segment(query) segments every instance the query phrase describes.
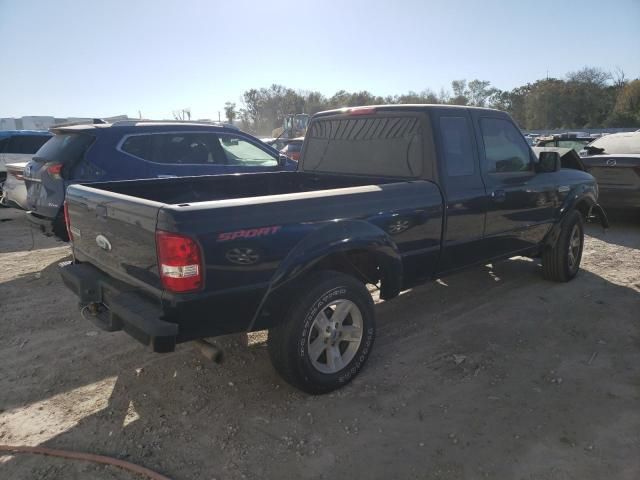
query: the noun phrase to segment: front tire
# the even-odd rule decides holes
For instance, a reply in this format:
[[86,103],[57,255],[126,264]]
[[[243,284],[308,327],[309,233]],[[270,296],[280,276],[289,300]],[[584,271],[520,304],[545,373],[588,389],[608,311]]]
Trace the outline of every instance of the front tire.
[[288,383],[308,393],[315,394],[328,393],[349,383],[362,369],[371,351],[375,336],[375,322],[372,298],[364,285],[354,277],[334,271],[323,271],[312,275],[302,282],[294,295],[295,299],[281,324],[269,330],[268,349],[273,366]]
[[560,282],[567,282],[575,277],[579,269],[581,260],[584,242],[584,231],[582,215],[579,211],[573,210],[567,214],[567,217],[563,220],[561,231],[554,245],[544,250],[542,257],[543,275],[545,279]]

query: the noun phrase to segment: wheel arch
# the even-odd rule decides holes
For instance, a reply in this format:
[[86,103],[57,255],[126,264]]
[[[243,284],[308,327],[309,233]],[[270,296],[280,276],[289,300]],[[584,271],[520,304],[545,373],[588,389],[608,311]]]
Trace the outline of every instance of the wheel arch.
[[286,298],[295,291],[297,280],[315,272],[323,270],[332,270],[352,275],[364,283],[372,283],[381,282],[381,298],[390,299],[398,295],[401,289],[403,276],[402,260],[397,246],[385,231],[367,222],[356,220],[334,222],[314,232],[296,245],[282,262],[274,275],[250,325],[250,330],[257,319],[263,312],[277,310]]

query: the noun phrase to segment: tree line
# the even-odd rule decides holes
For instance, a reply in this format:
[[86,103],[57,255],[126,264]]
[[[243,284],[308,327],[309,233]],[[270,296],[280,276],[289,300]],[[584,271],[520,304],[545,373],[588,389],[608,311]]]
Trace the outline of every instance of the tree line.
[[578,71],[568,73],[564,78],[546,78],[509,90],[501,90],[492,86],[490,81],[476,79],[469,81],[463,79],[452,81],[450,90],[443,89],[438,92],[427,89],[420,92],[411,91],[401,95],[379,96],[365,90],[357,92],[339,91],[329,97],[317,91],[302,91],[275,84],[267,88],[253,88],[243,92],[239,106],[232,102],[225,103],[225,116],[229,122],[240,122],[244,130],[263,135],[269,135],[272,130],[281,126],[285,115],[295,113],[313,114],[328,109],[363,105],[420,103],[464,105],[497,108],[509,112],[522,128],[527,130],[548,129],[568,129],[618,127],[640,127],[640,79],[628,80],[623,71],[608,72],[594,67],[586,67]]

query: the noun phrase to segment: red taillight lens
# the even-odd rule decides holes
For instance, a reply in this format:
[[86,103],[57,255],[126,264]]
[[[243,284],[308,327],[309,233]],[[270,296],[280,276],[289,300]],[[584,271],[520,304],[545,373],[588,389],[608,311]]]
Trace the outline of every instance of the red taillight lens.
[[73,241],[73,236],[72,236],[70,220],[68,206],[68,204],[66,200],[63,205],[63,209],[64,217],[65,224],[68,235],[70,241]]
[[174,233],[160,231],[156,233],[156,241],[159,273],[164,287],[171,292],[182,293],[201,289],[203,285],[202,256],[198,244],[191,238]]
[[50,164],[46,169],[49,174],[50,175],[55,178],[61,178],[61,174],[63,166],[62,164]]

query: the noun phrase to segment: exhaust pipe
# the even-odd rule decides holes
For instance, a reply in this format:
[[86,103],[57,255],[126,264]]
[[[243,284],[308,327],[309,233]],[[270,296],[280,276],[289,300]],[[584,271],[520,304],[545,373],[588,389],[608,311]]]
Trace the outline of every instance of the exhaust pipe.
[[195,344],[200,350],[204,357],[213,362],[217,364],[222,363],[223,359],[223,351],[217,346],[204,340],[200,339],[199,340],[195,340]]

